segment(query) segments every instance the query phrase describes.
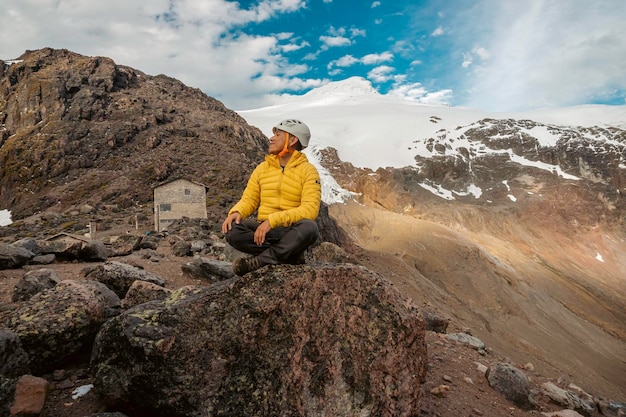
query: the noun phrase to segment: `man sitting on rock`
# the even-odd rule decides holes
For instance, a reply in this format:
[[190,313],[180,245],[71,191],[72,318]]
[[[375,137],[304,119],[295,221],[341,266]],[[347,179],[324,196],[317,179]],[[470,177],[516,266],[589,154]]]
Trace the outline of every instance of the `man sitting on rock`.
[[[233,270],[236,275],[242,276],[265,265],[276,264],[304,264],[304,251],[316,241],[318,234],[318,228],[315,220],[319,213],[321,197],[321,185],[318,171],[301,151],[309,144],[311,134],[309,128],[299,120],[289,119],[281,122],[273,128],[273,135],[269,141],[269,155],[253,171],[241,198],[230,210],[222,226],[222,230],[228,243],[237,250],[253,255],[252,257],[236,259],[233,263]],[[249,217],[258,209],[257,219]]]

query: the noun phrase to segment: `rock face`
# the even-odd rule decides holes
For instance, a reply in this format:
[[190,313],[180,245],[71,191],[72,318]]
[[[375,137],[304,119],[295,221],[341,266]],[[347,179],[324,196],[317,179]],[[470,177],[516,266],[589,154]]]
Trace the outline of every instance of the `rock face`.
[[90,367],[96,375],[95,387],[112,409],[154,415],[202,416],[225,415],[412,416],[419,412],[420,386],[426,371],[424,323],[416,307],[380,276],[364,268],[347,264],[336,267],[286,266],[268,267],[244,277],[219,282],[209,287],[183,287],[164,300],[139,305],[108,321],[96,337]]
[[[128,67],[117,65],[110,59],[102,57],[86,57],[69,51],[46,48],[25,53],[19,62],[6,67],[4,62],[0,62],[3,71],[0,76],[0,207],[9,207],[15,220],[55,205],[61,208],[90,206],[96,212],[112,205],[123,208],[151,201],[153,186],[166,179],[177,177],[189,177],[212,188],[214,197],[211,203],[222,209],[243,189],[247,177],[256,163],[262,160],[267,144],[260,131],[247,125],[237,114],[203,93],[166,76],[150,76]],[[38,161],[34,167],[22,161]]]

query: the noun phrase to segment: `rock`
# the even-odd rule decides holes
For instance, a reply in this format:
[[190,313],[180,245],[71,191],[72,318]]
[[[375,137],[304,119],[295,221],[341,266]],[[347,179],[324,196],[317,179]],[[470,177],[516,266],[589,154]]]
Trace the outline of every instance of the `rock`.
[[83,247],[79,254],[79,259],[86,261],[104,261],[108,258],[107,249],[102,241],[93,240],[86,243]]
[[612,417],[621,417],[626,416],[626,402],[621,402],[604,400],[600,400],[598,403],[598,407],[600,411],[603,416]]
[[5,416],[10,416],[10,406],[12,405],[15,395],[15,390],[17,382],[17,378],[8,378],[1,374],[0,375],[0,415]]
[[208,245],[206,241],[202,240],[195,240],[190,243],[190,252],[193,253],[202,253],[207,249]]
[[130,234],[123,234],[121,235],[114,238],[116,239],[110,239],[108,246],[108,252],[110,257],[119,256],[125,256],[130,254],[134,251],[139,249],[139,246],[143,236],[134,235]]
[[54,263],[56,260],[56,256],[53,254],[48,254],[46,255],[38,255],[32,258],[32,259],[30,263],[34,265],[48,265]]
[[335,221],[330,215],[328,205],[323,202],[320,205],[319,214],[316,220],[319,231],[319,237],[318,242],[328,242],[338,246],[341,246],[351,241],[345,232]]
[[481,352],[485,352],[485,344],[479,339],[466,333],[452,333],[445,336],[449,339],[460,343],[465,344]]
[[38,242],[41,249],[42,254],[54,254],[58,259],[72,260],[80,259],[80,254],[87,240],[84,238],[71,235],[65,233],[61,233],[55,236],[54,236],[48,240]]
[[484,375],[487,373],[488,369],[488,367],[487,366],[483,364],[478,362],[474,362],[476,366],[476,370]]
[[10,409],[11,416],[39,416],[43,409],[45,401],[49,388],[49,384],[45,379],[29,375],[23,375],[17,382],[15,393],[15,398],[13,404]]
[[[441,316],[440,316],[435,313],[424,310],[422,312],[426,325],[426,330],[444,334],[446,333],[450,320]],[[483,347],[484,350],[484,344]]]
[[554,402],[569,409],[580,411],[588,415],[594,408],[593,399],[588,397],[589,401],[584,400],[577,395],[570,391],[559,387],[551,382],[541,383],[540,390],[542,394],[547,396]]
[[114,261],[109,261],[92,269],[84,276],[90,280],[94,280],[103,283],[121,298],[125,297],[127,292],[134,281],[139,280],[149,282],[164,287],[165,283],[163,279],[151,273],[130,265]]
[[323,242],[309,250],[308,258],[314,262],[322,262],[336,264],[341,263],[352,262],[352,257],[348,254],[341,248],[335,244],[328,242]]
[[489,366],[486,376],[490,386],[495,390],[502,394],[505,398],[521,408],[528,408],[530,405],[529,397],[530,391],[530,382],[526,376],[522,371],[508,363],[496,363]]
[[154,250],[158,249],[159,241],[156,237],[146,236],[147,237],[143,237],[138,246],[138,249],[150,249]]
[[95,210],[96,209],[92,206],[88,204],[84,204],[79,207],[79,212],[82,214],[89,214],[94,212]]
[[5,329],[0,329],[0,375],[10,378],[16,378],[24,374],[29,372],[29,362],[28,355],[22,347],[19,337],[14,333]]
[[42,291],[53,287],[63,280],[61,276],[55,271],[51,269],[40,269],[26,272],[16,284],[13,291],[12,298],[13,302],[25,301],[29,299],[34,295]]
[[183,241],[176,241],[171,247],[173,256],[182,257],[190,256],[191,254],[191,245],[189,242]]
[[95,373],[94,384],[98,393],[113,410],[132,410],[149,415],[240,416],[314,415],[340,415],[403,416],[418,415],[420,390],[426,371],[426,353],[424,324],[415,305],[382,277],[362,267],[343,265],[335,268],[280,265],[206,287],[186,287],[176,291],[166,299],[139,305],[108,321],[97,336],[89,366]]
[[64,280],[52,288],[37,294],[20,305],[10,316],[6,326],[19,337],[24,350],[28,353],[31,371],[37,374],[56,369],[62,365],[66,359],[86,348],[90,348],[94,338],[103,323],[120,312],[120,299],[103,284],[93,281],[84,281]]
[[25,238],[16,241],[11,244],[14,246],[21,247],[31,252],[36,256],[41,254],[41,250],[38,244],[36,239],[32,238]]
[[450,390],[450,386],[448,385],[442,384],[430,390],[430,393],[438,397],[445,397]]
[[127,309],[146,302],[154,300],[162,300],[171,295],[172,291],[161,286],[148,282],[140,280],[136,280],[132,284],[121,303],[122,309]]
[[199,278],[211,283],[217,282],[226,279],[233,278],[235,275],[233,271],[231,262],[214,260],[202,257],[196,257],[190,262],[186,263],[181,266],[182,272],[188,276]]
[[584,417],[584,416],[573,410],[567,409],[563,410],[554,412],[544,412],[540,413],[544,416],[549,417]]
[[34,256],[32,252],[20,246],[16,246],[9,244],[4,243],[0,243],[0,269],[10,269],[19,268],[27,264]]

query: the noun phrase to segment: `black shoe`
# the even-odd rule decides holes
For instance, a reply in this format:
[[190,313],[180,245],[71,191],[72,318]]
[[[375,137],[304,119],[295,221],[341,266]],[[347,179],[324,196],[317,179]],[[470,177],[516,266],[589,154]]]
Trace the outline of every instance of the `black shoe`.
[[233,271],[237,276],[242,276],[248,273],[256,270],[260,268],[264,265],[259,258],[255,256],[256,257],[244,258],[240,258],[235,260],[232,264]]

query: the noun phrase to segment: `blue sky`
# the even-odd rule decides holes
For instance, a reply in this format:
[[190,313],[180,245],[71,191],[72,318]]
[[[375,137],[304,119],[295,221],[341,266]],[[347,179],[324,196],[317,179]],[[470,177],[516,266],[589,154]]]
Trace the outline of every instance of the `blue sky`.
[[0,59],[14,59],[26,50],[45,47],[64,48],[86,55],[105,56],[150,74],[166,74],[202,90],[235,110],[257,108],[283,101],[290,94],[302,94],[313,88],[355,75],[366,78],[383,94],[392,94],[423,103],[471,107],[492,111],[507,111],[595,103],[624,105],[626,96],[626,31],[622,28],[626,19],[626,3],[622,0],[297,0],[232,1],[218,0],[3,0],[0,4]]

